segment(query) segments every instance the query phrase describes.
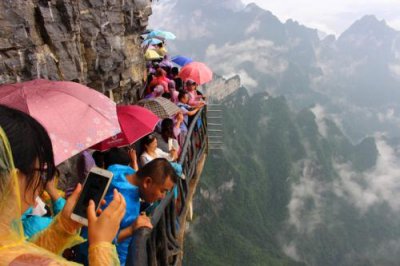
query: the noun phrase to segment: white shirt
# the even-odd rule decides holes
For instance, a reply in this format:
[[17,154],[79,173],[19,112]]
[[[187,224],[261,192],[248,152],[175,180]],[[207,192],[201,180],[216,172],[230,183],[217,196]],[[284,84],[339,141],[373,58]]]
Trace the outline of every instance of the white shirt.
[[168,161],[172,161],[173,159],[173,158],[170,154],[165,152],[158,148],[155,151],[156,157],[153,157],[146,152],[143,152],[140,157],[140,162],[142,167],[149,162],[157,158],[164,158],[168,160]]

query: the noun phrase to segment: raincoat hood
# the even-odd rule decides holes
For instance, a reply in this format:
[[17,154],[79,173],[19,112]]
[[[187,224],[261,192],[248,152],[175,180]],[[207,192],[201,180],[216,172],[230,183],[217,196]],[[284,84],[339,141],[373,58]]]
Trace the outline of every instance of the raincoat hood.
[[21,215],[21,206],[19,186],[17,172],[14,166],[11,149],[7,138],[3,130],[0,127],[0,252],[5,248],[20,244],[24,241],[24,234],[21,220],[19,219]]
[[30,265],[76,265],[75,263],[69,262],[61,257],[25,240],[21,217],[21,202],[17,170],[14,165],[10,145],[4,131],[0,127],[0,265],[11,265],[15,266]]

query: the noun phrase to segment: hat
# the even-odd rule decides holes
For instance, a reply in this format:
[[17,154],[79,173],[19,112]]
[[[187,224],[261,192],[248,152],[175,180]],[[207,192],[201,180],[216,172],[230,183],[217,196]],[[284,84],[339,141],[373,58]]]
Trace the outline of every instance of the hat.
[[190,79],[187,79],[185,82],[186,86],[194,85],[198,85],[197,84],[194,80]]

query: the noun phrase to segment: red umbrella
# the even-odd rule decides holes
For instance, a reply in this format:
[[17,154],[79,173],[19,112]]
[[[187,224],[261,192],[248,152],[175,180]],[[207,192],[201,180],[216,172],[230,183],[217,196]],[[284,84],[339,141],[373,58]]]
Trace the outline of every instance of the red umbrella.
[[198,62],[192,62],[188,64],[187,64],[183,67],[182,68],[179,74],[179,75],[184,81],[188,79],[191,79],[195,81],[198,85],[204,84],[212,80],[213,73],[212,72],[204,63]]
[[119,122],[122,132],[95,145],[92,148],[97,150],[104,151],[114,147],[121,147],[129,145],[135,142],[143,137],[148,134],[154,131],[154,129],[159,120],[157,116],[147,109],[139,106],[133,105],[128,105],[122,106],[117,106],[117,113]]
[[2,104],[26,112],[40,122],[47,130],[51,139],[52,143],[55,161],[56,165],[97,143],[114,135],[121,131],[118,122],[116,108],[116,104],[111,100],[102,94],[81,84],[67,81],[52,81],[41,79],[13,84],[8,84],[0,86],[0,104]]

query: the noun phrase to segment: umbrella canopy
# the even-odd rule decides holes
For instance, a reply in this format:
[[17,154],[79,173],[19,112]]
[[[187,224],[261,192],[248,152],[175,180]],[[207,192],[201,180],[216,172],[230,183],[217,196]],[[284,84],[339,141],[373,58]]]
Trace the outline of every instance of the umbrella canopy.
[[[159,64],[160,67],[167,67],[172,68],[174,66],[172,62],[167,58],[164,58]],[[167,57],[167,56],[168,55],[164,56]]]
[[160,30],[152,30],[146,37],[146,39],[155,38],[157,38],[163,40],[167,39],[172,40],[176,38],[176,37],[172,32]]
[[119,122],[121,129],[121,133],[118,134],[99,143],[92,147],[92,148],[97,150],[104,151],[114,147],[121,147],[129,145],[135,142],[153,131],[160,119],[153,113],[147,109],[139,106],[133,105],[127,105],[123,106],[117,106],[117,113]]
[[144,108],[148,109],[158,116],[158,117],[162,119],[171,117],[172,116],[181,111],[181,110],[178,106],[167,99],[162,97],[155,97],[157,98],[146,99],[140,100],[137,104],[144,107]]
[[194,61],[190,58],[183,56],[176,56],[170,60],[180,66],[185,66],[185,65],[190,63]]
[[162,43],[162,40],[155,38],[149,38],[151,39],[147,39],[142,42],[142,46],[145,46],[158,44]]
[[53,148],[55,161],[56,165],[97,143],[120,132],[115,103],[102,94],[96,91],[78,83],[66,81],[52,81],[40,79],[31,81],[13,84],[9,84],[0,86],[0,104],[2,104],[22,111],[29,114],[41,123],[47,130],[51,139]]
[[192,62],[182,67],[182,68],[179,74],[179,75],[184,81],[188,79],[192,79],[193,80],[198,84],[204,84],[212,80],[213,73],[212,72],[204,63],[198,62]]
[[163,56],[162,56],[155,51],[156,50],[151,49],[147,49],[145,53],[145,59],[148,60],[155,60],[163,58]]

